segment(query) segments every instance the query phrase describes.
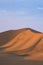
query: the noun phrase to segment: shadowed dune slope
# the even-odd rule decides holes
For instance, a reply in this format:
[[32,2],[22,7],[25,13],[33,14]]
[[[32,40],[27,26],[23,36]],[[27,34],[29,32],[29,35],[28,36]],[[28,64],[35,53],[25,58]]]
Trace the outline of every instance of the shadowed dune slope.
[[29,28],[23,28],[25,29],[13,30],[8,31],[1,33],[0,34],[0,54],[3,53],[15,53],[19,55],[27,55],[25,54],[30,55],[32,55],[32,59],[34,54],[38,55],[36,54],[38,53],[42,53],[43,56],[43,33],[33,30]]

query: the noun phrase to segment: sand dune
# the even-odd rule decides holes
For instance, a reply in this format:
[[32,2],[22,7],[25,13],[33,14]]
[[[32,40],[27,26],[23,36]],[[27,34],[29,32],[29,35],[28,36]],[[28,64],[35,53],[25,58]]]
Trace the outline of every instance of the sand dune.
[[[0,57],[2,53],[2,57],[4,54],[13,54],[17,56],[18,57],[20,56],[22,58],[26,61],[29,60],[39,60],[43,61],[43,33],[33,30],[29,28],[23,28],[25,29],[13,30],[12,30],[0,33]],[[19,59],[20,59],[21,58],[19,58]]]

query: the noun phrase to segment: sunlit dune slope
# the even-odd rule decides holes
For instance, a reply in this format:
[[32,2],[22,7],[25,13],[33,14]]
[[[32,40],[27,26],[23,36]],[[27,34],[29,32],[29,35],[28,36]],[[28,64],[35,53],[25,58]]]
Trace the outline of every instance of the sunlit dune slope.
[[26,54],[30,54],[36,52],[43,52],[43,33],[39,32],[36,31],[29,28],[23,28],[25,29],[13,30],[8,31],[1,33],[0,34],[0,53],[8,53],[6,52],[11,53],[15,53],[19,55]]

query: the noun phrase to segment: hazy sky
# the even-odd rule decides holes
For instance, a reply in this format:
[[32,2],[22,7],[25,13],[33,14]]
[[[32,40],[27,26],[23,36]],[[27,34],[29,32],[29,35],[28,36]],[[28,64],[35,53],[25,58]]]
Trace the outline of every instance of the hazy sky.
[[27,27],[32,28],[39,31],[43,32],[43,0],[0,0],[0,32],[7,31],[5,30],[15,29]]

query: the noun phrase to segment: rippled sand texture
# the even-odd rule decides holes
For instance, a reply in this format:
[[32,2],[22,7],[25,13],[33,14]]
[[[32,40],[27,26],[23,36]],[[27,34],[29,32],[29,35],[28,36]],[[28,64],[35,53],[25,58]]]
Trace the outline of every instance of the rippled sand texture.
[[43,65],[43,33],[33,30],[29,28],[23,28],[25,29],[13,30],[12,30],[0,33],[0,65]]

